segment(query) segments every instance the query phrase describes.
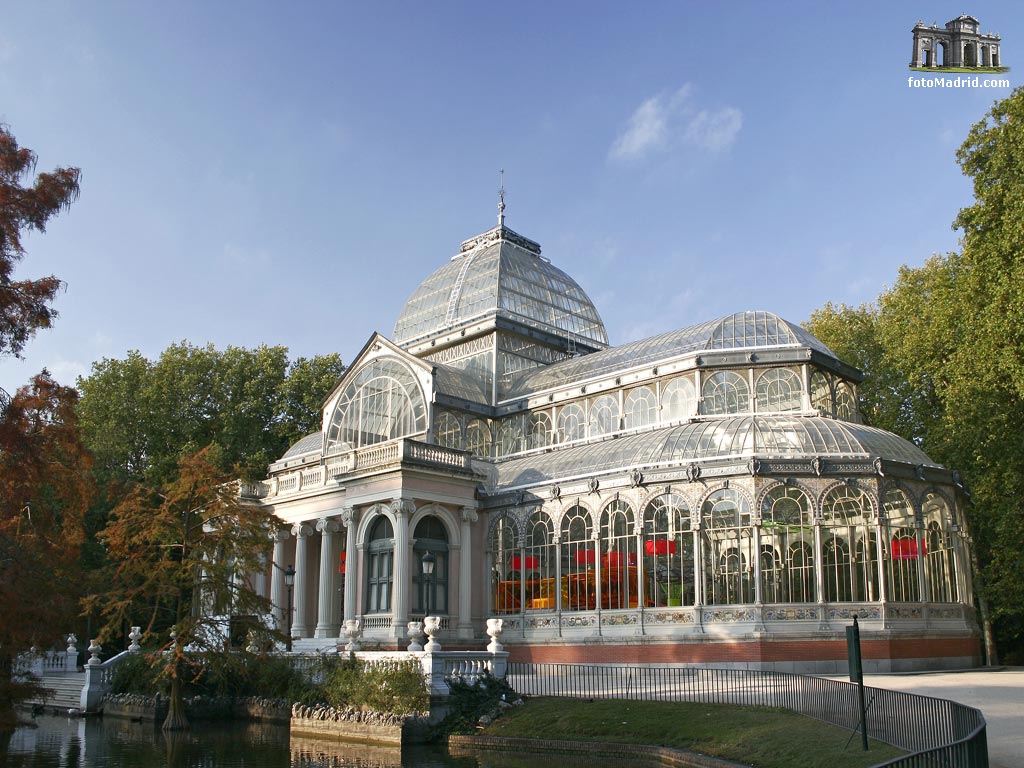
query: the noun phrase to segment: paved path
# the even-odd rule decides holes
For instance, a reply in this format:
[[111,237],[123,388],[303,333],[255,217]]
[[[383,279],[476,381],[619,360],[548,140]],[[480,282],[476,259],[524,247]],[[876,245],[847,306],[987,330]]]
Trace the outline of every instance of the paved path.
[[1021,768],[1024,764],[1024,667],[1004,667],[991,670],[970,670],[950,672],[937,672],[865,675],[865,685],[954,700],[981,710],[986,720],[991,768]]

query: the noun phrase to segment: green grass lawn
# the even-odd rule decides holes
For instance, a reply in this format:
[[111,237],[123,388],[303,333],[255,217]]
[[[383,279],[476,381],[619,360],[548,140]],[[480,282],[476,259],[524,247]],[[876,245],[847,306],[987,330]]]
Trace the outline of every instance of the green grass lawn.
[[1002,66],[1000,67],[909,67],[913,71],[940,73],[966,73],[983,74],[1004,73],[1010,71],[1009,67]]
[[889,745],[872,741],[868,752],[862,752],[860,735],[850,739],[851,732],[781,709],[683,703],[595,700],[591,702],[561,698],[532,698],[524,706],[508,710],[483,732],[488,736],[649,744],[681,748],[766,768],[806,768],[817,766],[832,768],[858,768],[872,765],[905,753]]

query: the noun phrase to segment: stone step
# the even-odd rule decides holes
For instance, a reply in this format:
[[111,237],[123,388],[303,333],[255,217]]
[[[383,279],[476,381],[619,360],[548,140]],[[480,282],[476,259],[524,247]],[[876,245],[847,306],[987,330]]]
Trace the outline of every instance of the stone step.
[[44,700],[36,700],[29,703],[38,704],[60,710],[65,710],[79,707],[81,695],[85,682],[85,673],[73,673],[71,674],[46,676],[42,679],[41,684],[52,691],[53,695]]

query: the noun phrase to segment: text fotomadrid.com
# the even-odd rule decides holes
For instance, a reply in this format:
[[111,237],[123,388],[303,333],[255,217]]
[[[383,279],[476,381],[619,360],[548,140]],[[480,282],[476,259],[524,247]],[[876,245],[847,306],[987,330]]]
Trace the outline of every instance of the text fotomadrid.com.
[[1010,80],[1003,78],[983,78],[979,76],[935,77],[920,77],[908,76],[908,87],[919,88],[1010,88]]

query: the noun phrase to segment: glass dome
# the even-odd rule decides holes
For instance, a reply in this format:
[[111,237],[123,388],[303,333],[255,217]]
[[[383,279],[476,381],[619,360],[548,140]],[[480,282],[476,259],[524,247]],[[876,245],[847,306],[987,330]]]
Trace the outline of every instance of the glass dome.
[[394,329],[393,340],[400,345],[409,345],[474,320],[496,315],[564,337],[570,336],[594,346],[607,347],[608,339],[605,327],[592,301],[573,279],[540,256],[540,246],[502,226],[464,243],[462,252],[427,278],[416,290],[406,303]]

